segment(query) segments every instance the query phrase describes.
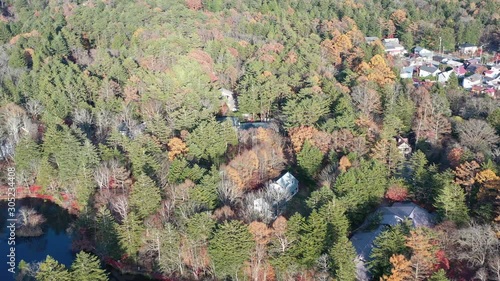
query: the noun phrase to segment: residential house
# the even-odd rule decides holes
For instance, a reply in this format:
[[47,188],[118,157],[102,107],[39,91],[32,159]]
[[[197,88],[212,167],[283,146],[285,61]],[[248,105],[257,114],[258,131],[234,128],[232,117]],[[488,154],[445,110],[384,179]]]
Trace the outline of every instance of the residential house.
[[400,74],[400,78],[405,79],[411,79],[413,76],[414,68],[413,66],[410,66],[402,68]]
[[463,64],[459,66],[454,68],[453,70],[455,73],[457,77],[462,77],[466,74],[467,70],[465,68]]
[[475,74],[468,77],[465,77],[463,81],[463,88],[467,89],[471,89],[473,86],[480,85],[482,82],[482,76],[479,74]]
[[231,91],[224,88],[222,88],[220,89],[221,93],[221,96],[224,100],[227,107],[228,107],[229,111],[234,112],[238,110],[236,103],[236,99],[234,93]]
[[420,66],[419,77],[427,77],[431,76],[432,77],[437,76],[438,72],[439,74],[439,70],[437,67],[433,66],[422,66],[421,68]]
[[446,61],[446,65],[447,65],[454,68],[457,67],[462,66],[463,68],[463,62],[458,61],[458,60],[451,59]]
[[380,39],[377,37],[365,37],[365,40],[367,44],[371,44],[377,41],[378,40]]
[[287,172],[281,177],[277,180],[269,185],[269,188],[273,190],[277,196],[282,197],[280,198],[285,198],[286,201],[290,200],[298,191],[298,181],[291,173]]
[[265,193],[263,193],[267,196],[256,198],[253,202],[253,211],[258,214],[262,217],[269,219],[273,219],[280,214],[280,206],[290,200],[294,195],[298,193],[298,180],[290,173],[288,172],[275,181],[270,183],[266,188]]
[[414,53],[420,55],[418,56],[429,58],[427,59],[432,59],[434,52],[419,46],[416,46],[414,49]]
[[500,73],[500,67],[491,67],[490,69],[484,72],[484,76],[488,78],[496,78]]
[[486,83],[489,87],[494,89],[496,90],[500,90],[500,76],[494,79],[490,79],[486,78],[484,79],[489,81],[486,81]]
[[435,55],[436,56],[432,56],[432,60],[440,63],[446,64],[449,60],[449,59],[443,56]]
[[459,51],[464,54],[472,54],[478,51],[478,46],[469,43],[465,43],[460,45],[459,46]]
[[390,39],[385,39],[384,38],[383,43],[385,50],[386,53],[392,56],[401,56],[407,52],[403,46],[399,44],[399,39],[395,38],[388,38]]
[[449,79],[452,73],[454,73],[453,69],[450,70],[441,72],[440,72],[437,77],[438,77],[438,82],[443,83],[447,82]]
[[408,138],[404,138],[400,136],[396,136],[395,139],[397,143],[397,146],[400,152],[403,156],[408,157],[411,155],[412,149],[409,143],[409,142]]
[[357,230],[350,240],[356,251],[357,255],[355,259],[357,280],[360,281],[366,281],[371,279],[367,267],[366,262],[370,261],[370,256],[373,246],[373,242],[378,235],[386,229],[386,227],[394,226],[402,222],[406,219],[409,219],[415,227],[423,226],[430,227],[434,226],[435,216],[426,210],[411,202],[406,202],[404,203],[395,203],[389,207],[381,207],[373,213],[380,221],[377,228],[373,230],[366,230],[368,225],[369,225],[374,221],[373,218],[367,219],[361,228],[363,230]]

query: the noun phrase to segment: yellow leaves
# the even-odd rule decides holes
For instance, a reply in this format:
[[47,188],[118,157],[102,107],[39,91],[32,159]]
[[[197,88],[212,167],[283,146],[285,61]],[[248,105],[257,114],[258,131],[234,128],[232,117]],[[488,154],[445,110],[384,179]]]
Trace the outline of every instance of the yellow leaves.
[[391,14],[390,18],[396,25],[400,25],[401,24],[405,21],[406,21],[406,16],[407,16],[405,11],[400,9],[398,9]]
[[132,36],[132,37],[137,38],[145,31],[144,28],[137,28],[139,29],[135,30]]
[[359,65],[358,70],[359,74],[366,76],[368,80],[376,82],[380,87],[382,87],[388,84],[393,83],[396,77],[394,73],[391,69],[386,63],[385,59],[380,55],[377,54],[373,57],[368,64],[363,62]]
[[330,58],[334,64],[340,64],[342,61],[341,55],[347,55],[353,47],[352,40],[348,34],[340,34],[336,36],[331,40],[325,40],[320,44],[326,51]]
[[169,149],[168,153],[168,157],[170,161],[174,160],[178,155],[183,155],[188,152],[188,148],[186,144],[179,138],[175,137],[171,139],[170,139],[168,143],[168,147]]
[[483,183],[485,182],[495,180],[500,178],[492,171],[493,170],[487,169],[485,170],[480,172],[476,174],[475,178],[476,182]]

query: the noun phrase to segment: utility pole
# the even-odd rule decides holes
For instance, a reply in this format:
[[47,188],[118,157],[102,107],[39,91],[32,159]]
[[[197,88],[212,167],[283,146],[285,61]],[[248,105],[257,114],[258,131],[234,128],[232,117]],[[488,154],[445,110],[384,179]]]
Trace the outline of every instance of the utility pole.
[[481,45],[480,48],[480,62],[482,65],[483,61],[482,62],[483,55],[483,45]]
[[439,52],[442,56],[441,45],[442,47],[442,39],[443,38],[439,37]]

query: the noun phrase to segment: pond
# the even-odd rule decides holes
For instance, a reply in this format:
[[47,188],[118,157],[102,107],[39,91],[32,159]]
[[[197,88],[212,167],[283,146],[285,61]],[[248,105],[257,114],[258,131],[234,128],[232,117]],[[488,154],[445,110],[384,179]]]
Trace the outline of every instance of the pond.
[[[15,242],[16,272],[19,263],[21,259],[27,262],[32,262],[43,261],[48,254],[67,267],[70,267],[75,257],[76,253],[71,250],[72,238],[66,231],[72,222],[76,217],[69,214],[66,210],[51,202],[36,198],[25,198],[16,200],[16,210],[18,210],[23,206],[35,209],[38,213],[43,215],[46,219],[42,226],[43,235],[35,237],[16,237]],[[7,263],[10,246],[8,244],[9,231],[7,217],[7,201],[0,201],[0,251],[1,255],[0,260],[0,280],[5,281],[14,280],[14,275],[8,271],[9,267]],[[109,266],[105,267],[109,273],[111,281],[128,281],[151,280],[145,277],[126,274],[121,274]]]
[[[54,203],[48,202],[44,202],[44,200],[35,198],[26,198],[16,200],[16,210],[23,206],[35,209],[40,214],[46,218],[46,222],[42,225],[43,235],[36,237],[22,237],[16,236],[15,243],[16,272],[17,266],[21,259],[29,262],[42,261],[49,255],[68,267],[72,262],[76,255],[71,250],[71,238],[66,231],[74,217],[65,210]],[[6,256],[9,252],[8,238],[10,233],[7,220],[7,201],[0,201],[0,251],[2,255],[0,259],[0,280],[14,280],[14,275],[8,271],[9,266],[7,263],[9,258]]]

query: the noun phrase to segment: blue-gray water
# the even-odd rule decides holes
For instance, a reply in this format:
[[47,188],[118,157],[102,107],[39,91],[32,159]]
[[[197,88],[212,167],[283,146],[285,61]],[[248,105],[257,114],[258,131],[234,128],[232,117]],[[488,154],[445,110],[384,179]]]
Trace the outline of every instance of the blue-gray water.
[[[15,243],[15,248],[16,270],[21,259],[29,262],[43,261],[48,254],[61,263],[69,267],[75,256],[71,249],[71,237],[65,232],[73,218],[66,211],[55,204],[38,199],[32,198],[21,199],[16,201],[16,208],[18,211],[21,206],[31,207],[47,219],[42,228],[44,232],[41,236],[28,238],[16,236]],[[0,201],[0,225],[1,229],[0,234],[0,279],[5,281],[14,280],[14,275],[8,271],[9,265],[6,263],[10,260],[7,256],[10,252],[12,245],[8,245],[9,232],[7,218],[7,206],[6,201]]]
[[[16,272],[18,271],[17,266],[21,260],[28,262],[44,261],[48,254],[68,268],[69,268],[75,257],[75,253],[71,251],[72,238],[66,231],[75,217],[71,215],[64,209],[53,203],[35,198],[24,198],[16,201],[16,208],[18,211],[21,206],[31,207],[44,216],[46,220],[42,227],[44,232],[42,236],[28,238],[20,237],[16,237],[15,253],[16,259]],[[9,267],[7,263],[9,260],[8,255],[11,247],[8,243],[9,232],[7,218],[7,201],[0,201],[0,281],[7,281],[14,280],[14,275],[8,271]],[[109,281],[136,281],[153,280],[140,275],[123,274],[107,266]]]

